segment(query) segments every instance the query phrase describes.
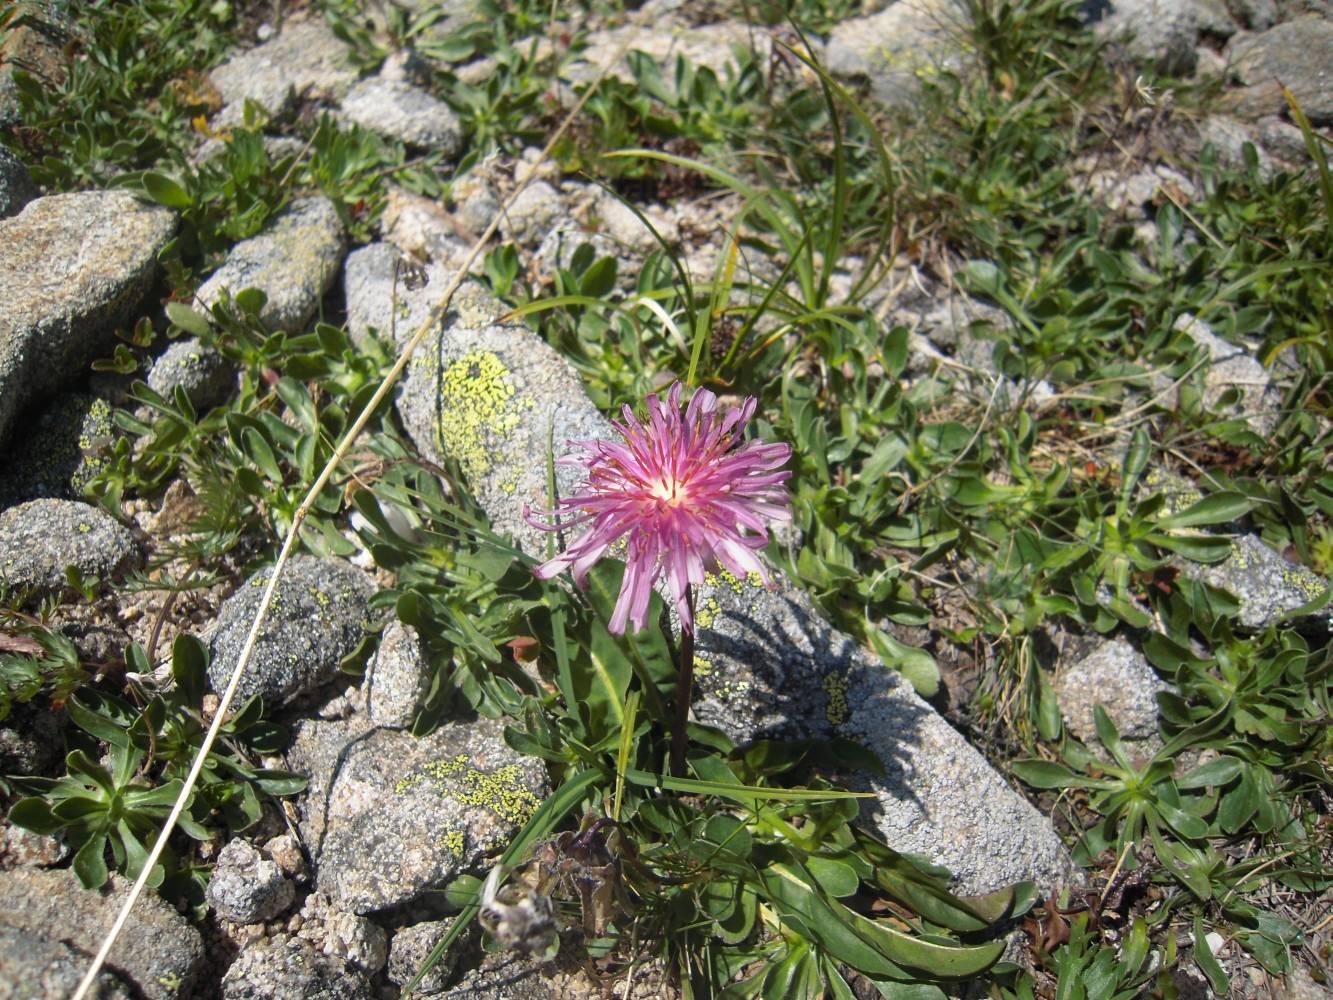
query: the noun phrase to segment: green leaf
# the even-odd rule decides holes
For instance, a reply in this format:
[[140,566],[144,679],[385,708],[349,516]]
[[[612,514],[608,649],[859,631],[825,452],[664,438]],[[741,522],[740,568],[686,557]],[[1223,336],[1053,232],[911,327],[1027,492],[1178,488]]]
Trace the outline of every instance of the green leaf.
[[1203,526],[1235,522],[1253,509],[1253,501],[1244,495],[1236,492],[1221,492],[1208,495],[1181,511],[1162,518],[1158,522],[1160,526],[1166,529]]
[[1215,996],[1225,996],[1229,993],[1230,980],[1213,953],[1207,941],[1201,917],[1196,915],[1193,925],[1194,956],[1195,962],[1208,980]]
[[208,652],[202,642],[195,636],[183,632],[178,635],[173,643],[172,652],[171,670],[185,704],[193,708],[200,707],[207,690],[207,672]]
[[1226,785],[1239,775],[1244,767],[1243,762],[1236,758],[1227,756],[1221,756],[1194,768],[1175,782],[1178,788],[1184,790],[1189,790]]
[[860,881],[853,868],[844,862],[818,856],[811,856],[804,861],[806,867],[823,890],[833,898],[843,898],[854,895],[858,890]]
[[104,855],[107,844],[107,837],[105,833],[98,833],[91,837],[76,853],[73,862],[73,869],[81,884],[86,889],[98,889],[107,881],[109,874]]
[[939,668],[933,657],[925,651],[900,642],[882,630],[869,626],[865,632],[877,654],[885,665],[902,673],[921,697],[930,699],[938,693],[940,682]]
[[161,173],[146,171],[141,176],[141,181],[146,192],[152,199],[162,205],[175,209],[188,209],[194,201],[186,190],[178,181]]
[[1151,443],[1146,432],[1140,426],[1133,433],[1122,464],[1121,474],[1122,478],[1120,497],[1117,512],[1122,516],[1129,510],[1135,488],[1146,467],[1151,454]]
[[45,799],[35,796],[21,799],[13,805],[8,815],[10,822],[33,833],[45,835],[49,835],[61,829],[65,824],[62,820],[52,814],[51,807]]
[[169,321],[186,332],[198,337],[206,337],[212,328],[208,318],[195,311],[183,302],[168,302],[164,308]]
[[625,772],[626,780],[641,787],[655,788],[728,798],[748,805],[769,801],[829,801],[841,799],[872,797],[872,793],[860,793],[829,789],[779,788],[752,786],[659,775],[639,769],[630,769]]
[[1010,768],[1013,774],[1025,783],[1035,788],[1081,788],[1094,787],[1094,783],[1089,779],[1056,762],[1034,759],[1011,761]]

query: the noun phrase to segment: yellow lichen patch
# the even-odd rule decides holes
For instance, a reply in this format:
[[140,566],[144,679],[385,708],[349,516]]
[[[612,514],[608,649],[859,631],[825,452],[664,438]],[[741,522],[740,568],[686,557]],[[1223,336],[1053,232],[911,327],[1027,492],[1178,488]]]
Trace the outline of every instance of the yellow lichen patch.
[[846,722],[849,716],[849,706],[847,698],[848,680],[847,675],[834,671],[825,676],[822,685],[830,700],[826,709],[826,718],[833,726],[839,726]]
[[[516,390],[510,378],[509,370],[495,353],[480,350],[470,352],[447,366],[440,375],[439,384],[440,421],[438,430],[441,444],[445,451],[459,462],[468,479],[475,481],[491,470],[497,459],[497,446],[520,425],[524,409],[531,408],[531,399],[515,400]],[[515,484],[507,482],[500,487],[512,489]]]
[[695,611],[695,623],[698,628],[706,629],[711,628],[717,616],[722,610],[715,598],[709,597],[701,601]]
[[447,851],[456,858],[461,858],[464,852],[465,842],[465,837],[463,833],[455,830],[446,832],[440,840],[437,846]]
[[453,757],[434,760],[400,780],[395,786],[395,792],[401,794],[427,780],[438,794],[468,806],[486,808],[502,819],[520,826],[528,820],[539,804],[538,798],[521,784],[521,770],[515,765],[507,765],[491,773],[472,767],[466,754],[459,754]]
[[696,676],[701,678],[710,676],[713,671],[712,662],[704,657],[696,654],[693,659],[694,669]]
[[1323,596],[1327,585],[1315,574],[1300,568],[1283,569],[1283,579],[1285,583],[1299,591],[1309,602]]

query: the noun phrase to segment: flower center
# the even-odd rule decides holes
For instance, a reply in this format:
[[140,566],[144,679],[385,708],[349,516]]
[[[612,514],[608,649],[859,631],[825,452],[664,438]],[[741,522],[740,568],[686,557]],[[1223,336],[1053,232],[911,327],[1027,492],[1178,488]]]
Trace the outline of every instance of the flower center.
[[684,484],[668,473],[652,484],[649,491],[651,496],[669,506],[678,506],[686,502],[687,497]]

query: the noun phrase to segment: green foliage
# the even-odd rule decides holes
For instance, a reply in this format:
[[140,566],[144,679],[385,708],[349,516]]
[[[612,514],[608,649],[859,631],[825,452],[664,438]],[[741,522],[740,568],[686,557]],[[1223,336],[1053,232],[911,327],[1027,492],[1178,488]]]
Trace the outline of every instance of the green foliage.
[[[16,801],[9,814],[10,821],[39,834],[60,833],[75,851],[73,869],[85,888],[101,887],[108,877],[108,848],[113,869],[137,879],[161,825],[179,794],[207,727],[201,708],[206,688],[207,651],[197,639],[183,633],[174,643],[171,664],[173,686],[141,699],[139,705],[88,687],[65,704],[70,718],[82,733],[66,758],[67,774],[57,779],[26,777],[15,782],[33,795]],[[224,740],[212,748],[178,827],[195,840],[211,839],[219,826],[236,832],[260,819],[261,795],[289,795],[304,789],[305,779],[296,774],[254,767],[247,755],[276,752],[286,741],[286,732],[262,719],[263,703],[257,696],[243,705],[223,727]],[[202,890],[203,874],[179,865],[176,855],[167,852],[148,880],[156,888],[169,876],[194,881],[193,889]],[[126,657],[146,675],[152,671],[141,648],[133,646]]]
[[0,722],[7,718],[15,705],[27,704],[42,695],[58,704],[63,702],[88,679],[73,643],[63,635],[17,617],[11,618],[0,610],[0,621],[7,622],[0,636]]
[[[78,14],[62,44],[63,63],[53,79],[42,79],[20,70],[13,74],[20,100],[22,123],[17,135],[18,150],[38,182],[59,190],[103,186],[121,172],[145,169],[164,157],[182,154],[196,141],[189,119],[214,109],[215,96],[209,94],[202,74],[230,45],[229,33],[235,26],[238,4],[213,0],[92,0],[78,5]],[[21,3],[0,6],[0,16],[20,10]]]

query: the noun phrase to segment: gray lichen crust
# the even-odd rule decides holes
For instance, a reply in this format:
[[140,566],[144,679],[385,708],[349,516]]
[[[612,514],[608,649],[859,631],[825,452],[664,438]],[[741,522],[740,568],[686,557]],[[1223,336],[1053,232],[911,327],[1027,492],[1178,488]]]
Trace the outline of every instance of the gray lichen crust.
[[0,220],[0,444],[8,437],[20,408],[59,389],[66,380],[78,377],[92,360],[110,348],[114,327],[130,318],[157,270],[157,255],[175,231],[176,217],[169,209],[143,204],[125,191],[65,193],[33,200],[14,218]]
[[[260,631],[250,664],[238,684],[237,704],[255,694],[262,694],[269,708],[280,706],[335,679],[342,659],[356,648],[364,633],[368,600],[374,588],[359,570],[342,561],[297,555],[288,562]],[[271,574],[267,569],[253,575],[221,606],[217,631],[212,640],[209,677],[216,691],[223,691],[236,664]]]
[[129,531],[100,509],[75,501],[42,498],[0,512],[0,579],[12,587],[47,592],[58,592],[67,586],[66,568],[74,565],[85,578],[109,578],[131,568],[139,558],[138,547]]

